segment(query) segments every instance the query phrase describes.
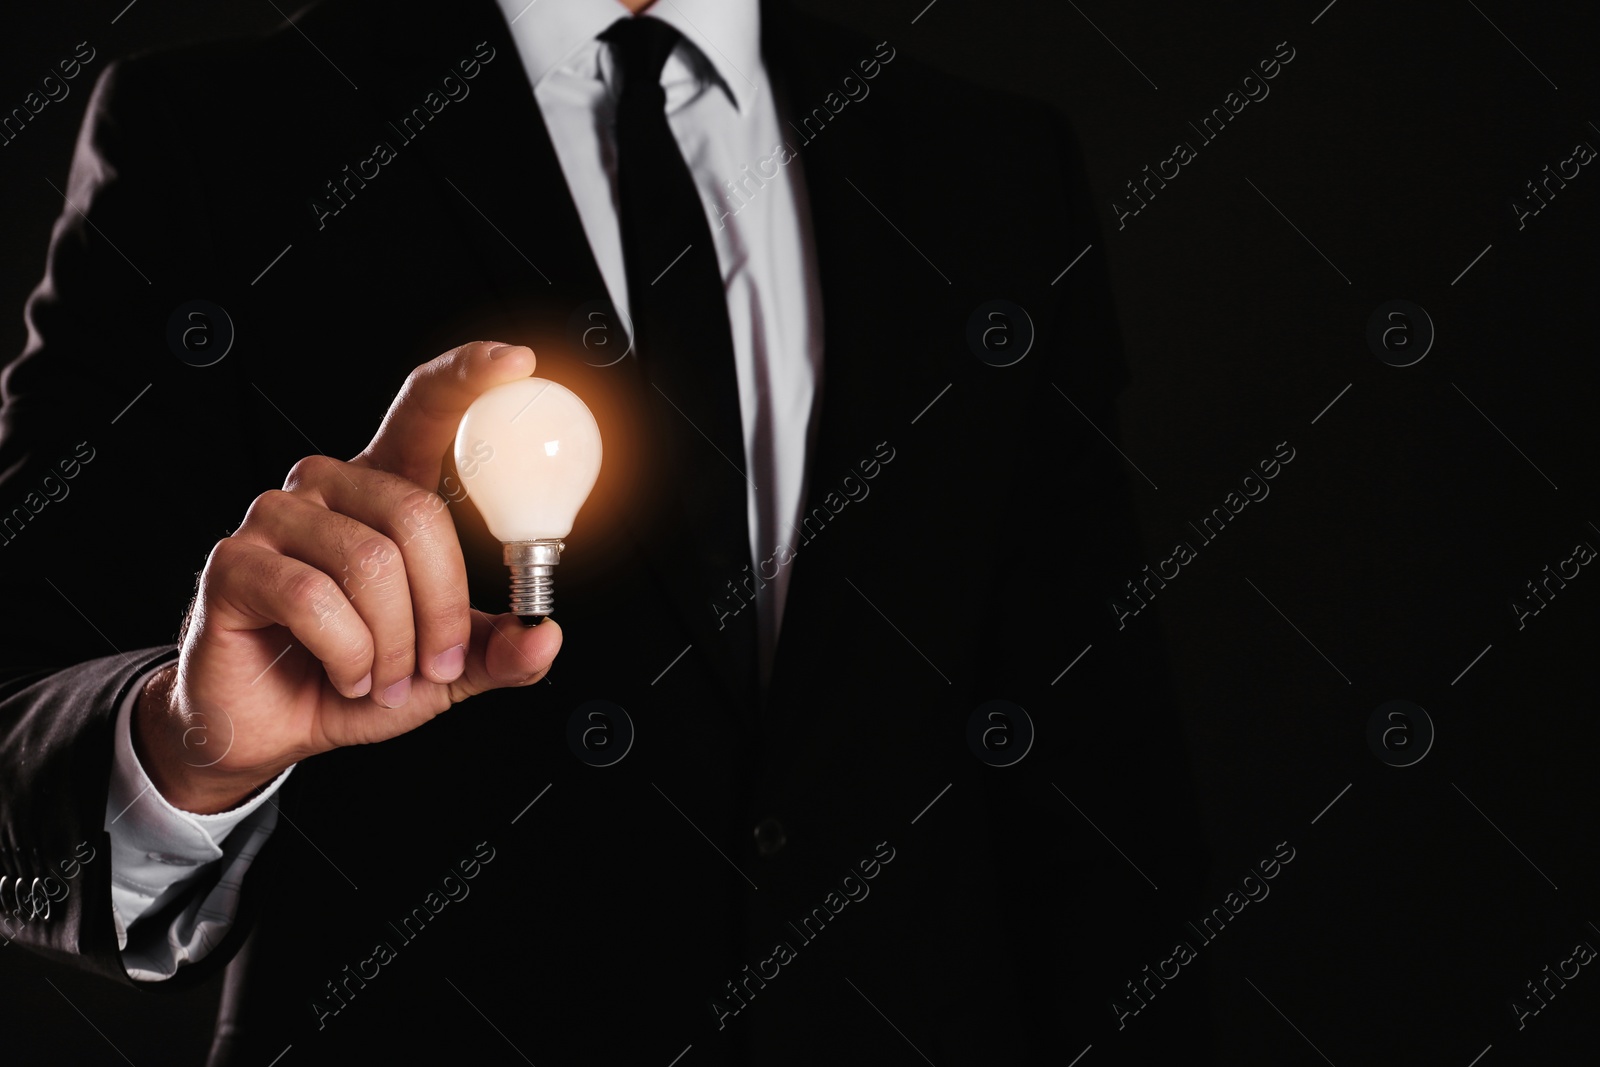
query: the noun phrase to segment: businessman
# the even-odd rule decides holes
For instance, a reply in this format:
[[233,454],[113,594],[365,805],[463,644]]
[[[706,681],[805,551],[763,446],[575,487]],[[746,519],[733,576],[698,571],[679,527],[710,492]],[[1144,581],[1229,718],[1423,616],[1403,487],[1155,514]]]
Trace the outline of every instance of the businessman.
[[[1187,775],[1150,628],[1119,632],[1106,600],[1139,562],[1116,452],[1114,399],[1126,381],[1097,233],[1070,134],[1049,109],[922,68],[891,41],[858,38],[781,6],[716,0],[465,0],[452,4],[328,0],[269,37],[123,59],[103,74],[90,105],[22,353],[6,370],[0,433],[8,639],[0,694],[0,885],[14,942],[152,996],[227,972],[210,1063],[333,1062],[437,1045],[468,1061],[720,1063],[1042,1062],[1124,1031],[1107,1056],[1204,1055],[1203,979],[1133,1024],[1111,1009],[1205,871]],[[506,572],[450,453],[460,414],[487,387],[535,374],[571,387],[598,417],[606,462],[562,554],[554,617],[531,627],[504,612]]]

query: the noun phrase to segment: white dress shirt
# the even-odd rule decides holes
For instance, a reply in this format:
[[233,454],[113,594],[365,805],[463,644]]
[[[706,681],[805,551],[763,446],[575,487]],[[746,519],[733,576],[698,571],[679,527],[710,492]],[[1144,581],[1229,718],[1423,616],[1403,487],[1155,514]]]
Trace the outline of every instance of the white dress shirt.
[[[784,565],[769,579],[766,567],[782,547],[797,549],[821,364],[821,307],[802,176],[785,141],[760,50],[759,7],[753,0],[657,0],[646,15],[670,24],[683,36],[662,71],[668,121],[703,201],[724,284],[732,333],[748,480],[747,518],[753,565],[765,582],[756,586],[757,629],[762,683],[769,677],[791,573]],[[154,790],[131,745],[128,719],[145,679],[141,679],[118,712],[116,749],[106,819],[112,842],[113,907],[124,964],[135,979],[161,980],[213,949],[236,916],[239,887],[247,866],[277,822],[273,796],[288,770],[243,807],[217,815],[193,815],[174,808]],[[620,87],[609,47],[596,37],[629,11],[615,0],[499,0],[598,267],[615,308],[629,307],[617,202],[614,115]],[[137,925],[141,917],[181,896],[216,864],[223,865],[216,887],[192,900],[164,932]]]
[[[117,711],[113,767],[106,816],[110,837],[113,917],[123,962],[130,976],[144,981],[170,978],[181,964],[200,959],[219,943],[236,916],[242,876],[276,824],[278,812],[270,797],[294,768],[285,769],[266,789],[238,808],[220,814],[198,815],[175,808],[155,789],[133,750],[130,728],[131,713],[148,675],[137,683]],[[167,929],[135,924],[139,918],[184,895],[219,863],[219,881],[205,895],[194,893]],[[196,763],[215,758],[206,750],[227,744],[227,738],[209,739],[193,746]]]

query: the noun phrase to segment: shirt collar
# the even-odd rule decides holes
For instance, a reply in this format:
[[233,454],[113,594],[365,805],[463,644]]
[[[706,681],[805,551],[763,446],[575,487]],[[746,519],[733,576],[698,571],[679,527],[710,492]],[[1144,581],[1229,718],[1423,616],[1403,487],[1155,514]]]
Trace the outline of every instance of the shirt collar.
[[[760,15],[757,0],[656,0],[640,14],[656,18],[678,30],[711,65],[739,112],[745,113],[756,96],[760,66]],[[496,0],[536,86],[572,55],[620,18],[630,17],[620,0]]]

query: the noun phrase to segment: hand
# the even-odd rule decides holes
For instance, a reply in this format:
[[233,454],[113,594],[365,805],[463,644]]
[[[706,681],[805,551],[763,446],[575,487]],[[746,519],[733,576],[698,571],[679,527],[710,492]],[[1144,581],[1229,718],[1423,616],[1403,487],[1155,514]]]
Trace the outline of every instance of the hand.
[[536,356],[527,347],[472,342],[413,370],[368,447],[348,463],[313,455],[295,464],[282,489],[257,496],[240,527],[212,549],[185,623],[178,662],[150,679],[132,719],[135,749],[157,789],[175,806],[198,814],[229,810],[294,762],[337,747],[383,741],[418,727],[458,702],[493,688],[530,685],[546,673],[561,645],[561,629],[550,619],[530,629],[511,613],[492,617],[469,607],[463,556],[446,502],[433,491],[465,408],[486,388],[532,375]]

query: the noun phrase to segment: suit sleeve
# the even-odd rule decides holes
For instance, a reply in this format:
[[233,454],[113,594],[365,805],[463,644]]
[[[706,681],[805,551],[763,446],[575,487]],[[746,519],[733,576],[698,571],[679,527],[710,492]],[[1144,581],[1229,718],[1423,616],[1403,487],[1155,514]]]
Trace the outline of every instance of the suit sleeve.
[[[27,303],[27,345],[0,377],[0,591],[11,623],[0,657],[0,906],[9,941],[126,983],[112,901],[112,848],[106,830],[116,711],[148,671],[176,657],[176,631],[204,560],[184,504],[192,486],[226,485],[225,412],[209,411],[182,375],[195,373],[171,352],[165,329],[174,309],[204,289],[212,263],[204,169],[163,101],[174,97],[168,65],[142,60],[108,66],[89,100],[40,283]],[[226,961],[243,936],[235,929],[181,984]],[[171,923],[165,907],[150,922]]]
[[[294,767],[288,768],[248,801],[227,812],[197,815],[174,807],[154,788],[131,743],[131,714],[147,674],[138,679],[119,707],[116,719],[113,768],[105,817],[110,846],[114,916],[124,963],[131,977],[145,982],[169,979],[182,967],[202,959],[227,933],[236,917],[244,875],[276,824],[278,812],[272,798]],[[213,738],[205,723],[194,726],[193,760],[197,763],[213,762],[224,754],[232,739],[222,727]],[[177,915],[164,924],[154,919],[178,900]]]

